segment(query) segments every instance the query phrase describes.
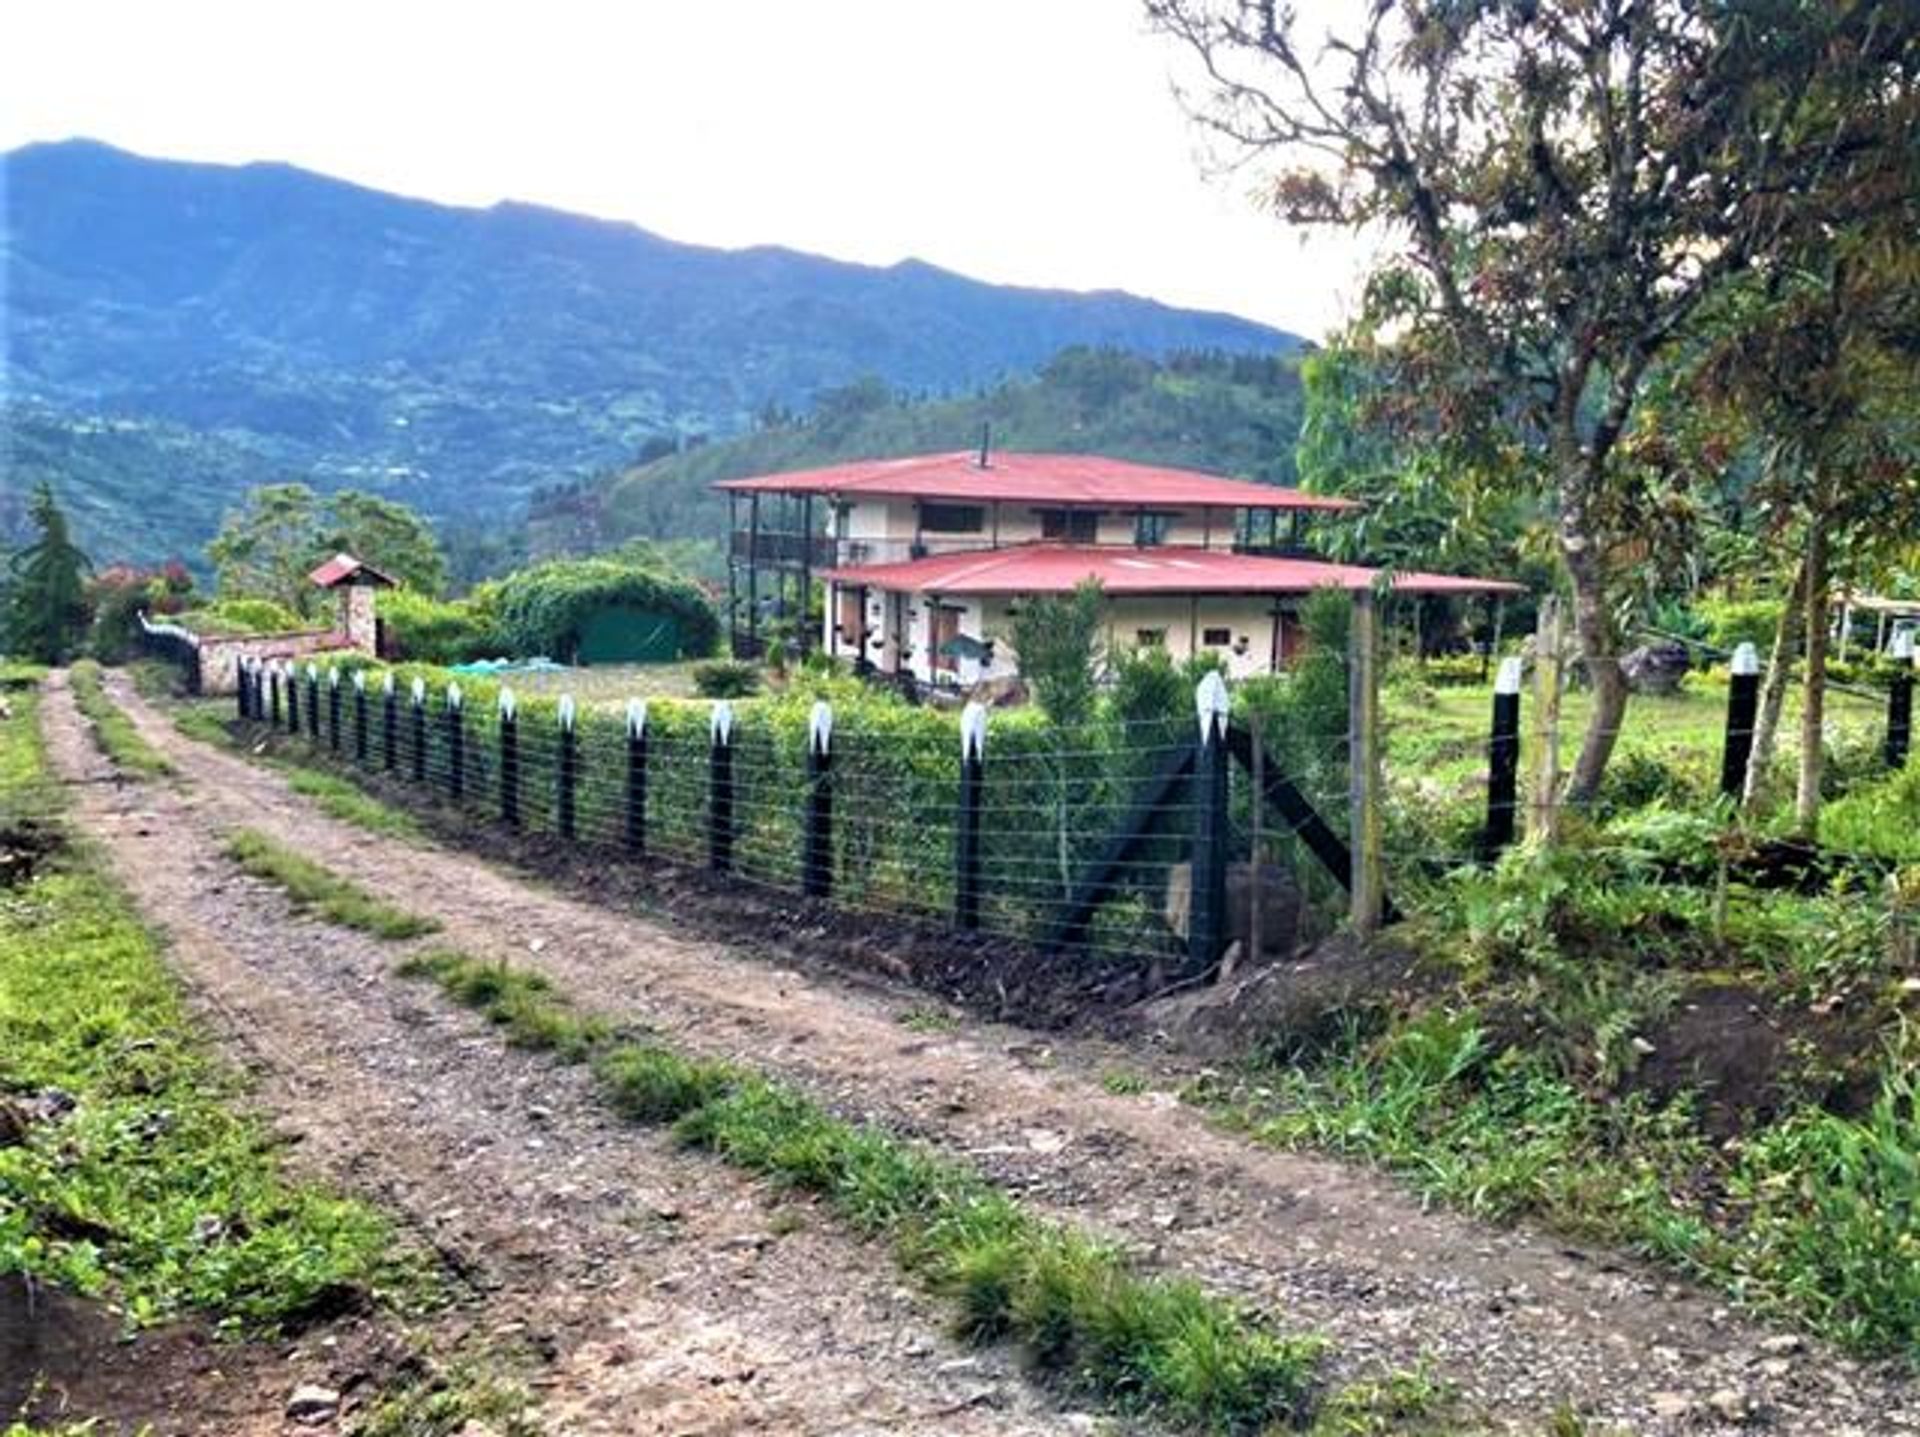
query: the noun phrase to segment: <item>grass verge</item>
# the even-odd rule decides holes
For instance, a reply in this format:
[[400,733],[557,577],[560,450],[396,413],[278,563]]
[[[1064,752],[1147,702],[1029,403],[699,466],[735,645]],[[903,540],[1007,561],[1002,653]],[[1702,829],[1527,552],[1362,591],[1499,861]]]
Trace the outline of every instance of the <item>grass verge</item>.
[[[13,864],[0,903],[0,1273],[19,1272],[108,1301],[138,1326],[199,1309],[232,1331],[273,1331],[330,1315],[373,1295],[418,1297],[426,1277],[419,1262],[396,1254],[395,1233],[375,1209],[284,1178],[261,1125],[235,1111],[235,1080],[193,1040],[178,992],[151,937],[94,858],[63,835],[54,847],[37,838],[33,864]],[[13,850],[23,815],[46,816],[52,807],[32,692],[16,692],[0,731],[0,844]]]
[[970,1171],[875,1127],[842,1121],[797,1092],[739,1066],[689,1057],[657,1043],[619,1037],[540,977],[445,950],[412,959],[402,972],[434,980],[451,996],[505,1027],[509,1041],[589,1063],[609,1104],[633,1122],[669,1126],[682,1142],[822,1199],[864,1234],[891,1239],[903,1264],[956,1307],[959,1330],[973,1341],[1017,1341],[1040,1369],[1128,1411],[1151,1411],[1193,1429],[1244,1434],[1306,1423],[1314,1407],[1321,1340],[1283,1334],[1189,1281],[1139,1274],[1117,1248],[1031,1214]]
[[327,921],[394,941],[413,938],[437,931],[440,925],[432,918],[413,914],[383,902],[348,880],[253,829],[239,829],[230,838],[224,851],[247,873],[280,886],[298,911],[313,912]]
[[102,752],[124,771],[147,777],[165,776],[175,772],[173,765],[138,733],[133,724],[104,691],[99,664],[90,660],[79,660],[70,667],[70,681],[76,704],[91,724],[96,741]]

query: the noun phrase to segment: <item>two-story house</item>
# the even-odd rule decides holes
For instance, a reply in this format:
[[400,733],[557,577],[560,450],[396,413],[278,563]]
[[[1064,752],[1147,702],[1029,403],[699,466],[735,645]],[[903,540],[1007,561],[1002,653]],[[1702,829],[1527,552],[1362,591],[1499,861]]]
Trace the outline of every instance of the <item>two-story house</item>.
[[[1090,577],[1101,582],[1106,598],[1109,646],[1161,645],[1177,660],[1205,650],[1222,654],[1234,676],[1276,671],[1299,649],[1299,606],[1318,587],[1370,587],[1379,571],[1312,558],[1303,529],[1310,516],[1353,510],[1352,502],[1263,484],[1088,455],[982,451],[865,462],[722,482],[734,510],[729,593],[735,654],[757,654],[778,616],[802,614],[813,581],[825,582],[826,600],[820,643],[827,653],[930,683],[968,684],[1015,670],[1007,637],[1010,607],[1031,595],[1066,592]],[[1392,579],[1396,593],[1484,594],[1517,589],[1497,581],[1403,572]]]

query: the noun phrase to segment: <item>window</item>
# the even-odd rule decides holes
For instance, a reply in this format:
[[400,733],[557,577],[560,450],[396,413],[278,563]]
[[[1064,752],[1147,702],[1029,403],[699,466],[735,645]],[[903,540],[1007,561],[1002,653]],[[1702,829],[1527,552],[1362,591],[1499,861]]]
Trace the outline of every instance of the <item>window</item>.
[[1135,545],[1147,547],[1165,544],[1173,527],[1175,515],[1161,512],[1147,512],[1135,516]]
[[1202,641],[1205,646],[1214,647],[1225,647],[1231,642],[1231,630],[1227,627],[1210,627],[1203,630]]
[[1167,630],[1163,628],[1144,628],[1136,630],[1135,643],[1141,648],[1161,648],[1165,646]]
[[939,533],[979,533],[985,528],[985,511],[982,506],[939,503],[923,503],[920,509],[920,527],[924,532]]
[[1046,540],[1074,543],[1092,543],[1096,541],[1099,512],[1090,510],[1043,509],[1038,511],[1041,524],[1041,537]]

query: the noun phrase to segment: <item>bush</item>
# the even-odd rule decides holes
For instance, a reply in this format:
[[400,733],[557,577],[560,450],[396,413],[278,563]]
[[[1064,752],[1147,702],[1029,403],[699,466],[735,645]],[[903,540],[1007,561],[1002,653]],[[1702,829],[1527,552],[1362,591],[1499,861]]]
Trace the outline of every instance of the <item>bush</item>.
[[593,613],[609,607],[625,607],[670,615],[679,622],[681,656],[713,653],[719,637],[718,617],[699,588],[688,579],[666,571],[602,558],[550,562],[513,574],[500,584],[498,592],[499,635],[505,646],[518,655],[545,654],[568,662],[577,654],[584,629]]
[[1695,607],[1704,628],[1706,642],[1720,650],[1730,652],[1743,642],[1752,642],[1764,657],[1771,647],[1785,603],[1780,599],[1740,600],[1702,599]]
[[494,590],[484,585],[470,600],[440,601],[407,589],[382,594],[376,602],[393,655],[402,660],[439,664],[455,664],[498,655],[506,648],[500,637],[494,611]]
[[226,598],[178,615],[175,621],[196,634],[206,636],[288,633],[324,627],[271,600],[254,598]]
[[744,698],[757,694],[761,686],[760,673],[752,663],[729,660],[714,660],[694,666],[692,676],[696,693],[705,698],[718,699]]

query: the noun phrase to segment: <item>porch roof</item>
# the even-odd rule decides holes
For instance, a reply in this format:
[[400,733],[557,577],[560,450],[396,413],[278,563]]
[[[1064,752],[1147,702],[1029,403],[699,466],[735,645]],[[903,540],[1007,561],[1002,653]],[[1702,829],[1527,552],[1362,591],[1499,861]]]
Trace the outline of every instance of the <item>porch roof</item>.
[[[820,577],[843,584],[952,596],[1066,592],[1087,578],[1098,579],[1109,595],[1208,593],[1301,594],[1328,587],[1350,590],[1371,588],[1384,571],[1363,566],[1192,548],[1036,544],[941,555],[897,563],[840,567],[824,571]],[[1501,580],[1402,571],[1392,575],[1391,591],[1403,594],[1506,594],[1524,592],[1522,585]]]
[[713,487],[728,491],[926,499],[957,503],[1000,502],[1094,506],[1123,510],[1163,507],[1206,507],[1264,510],[1350,511],[1362,507],[1352,501],[1195,471],[1146,465],[1095,455],[993,451],[983,467],[976,451],[858,462],[719,482]]

